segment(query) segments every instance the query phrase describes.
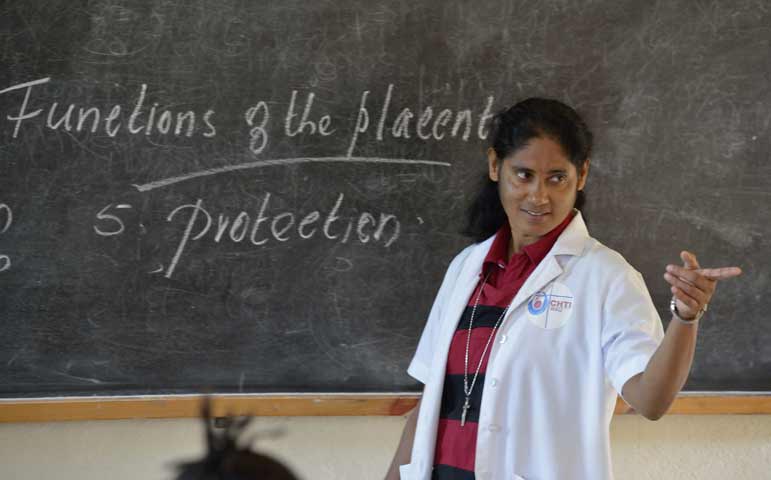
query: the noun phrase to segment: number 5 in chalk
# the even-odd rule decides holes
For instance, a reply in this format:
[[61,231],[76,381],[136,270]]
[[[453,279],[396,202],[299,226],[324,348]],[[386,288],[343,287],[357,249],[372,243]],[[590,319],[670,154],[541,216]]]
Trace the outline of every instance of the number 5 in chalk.
[[[105,226],[105,230],[96,225],[93,226],[94,230],[98,235],[105,236],[112,236],[121,234],[125,230],[125,226],[122,220],[115,215],[106,213],[114,204],[109,204],[96,214],[98,220],[106,223],[108,222],[112,224],[111,228]],[[115,207],[117,209],[129,209],[133,206],[124,204],[120,204]]]

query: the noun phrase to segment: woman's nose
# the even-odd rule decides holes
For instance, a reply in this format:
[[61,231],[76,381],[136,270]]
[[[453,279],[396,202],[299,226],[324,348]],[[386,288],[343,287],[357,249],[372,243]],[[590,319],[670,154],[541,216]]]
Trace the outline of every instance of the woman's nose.
[[543,182],[537,181],[539,182],[532,182],[531,187],[529,194],[529,200],[535,205],[540,205],[548,202],[547,189]]

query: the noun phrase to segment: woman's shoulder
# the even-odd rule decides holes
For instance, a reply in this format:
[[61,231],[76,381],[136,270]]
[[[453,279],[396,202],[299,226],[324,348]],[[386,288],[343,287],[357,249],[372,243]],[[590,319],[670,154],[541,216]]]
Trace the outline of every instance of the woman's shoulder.
[[607,275],[613,277],[617,277],[623,275],[634,274],[639,275],[639,273],[624,257],[621,253],[605,245],[594,237],[590,237],[588,244],[584,252],[583,259],[588,263],[592,264],[592,269],[597,269]]
[[591,237],[591,244],[587,248],[582,259],[582,268],[584,268],[584,274],[595,279],[604,291],[621,293],[627,299],[630,292],[636,292],[644,295],[649,299],[648,287],[642,274],[618,252]]
[[481,255],[485,256],[489,250],[493,242],[495,235],[479,242],[472,243],[463,248],[454,258],[452,262],[459,261],[461,262],[470,257]]
[[463,265],[465,265],[467,261],[478,261],[480,264],[486,255],[494,238],[494,236],[483,241],[470,244],[466,246],[458,253],[454,256],[449,265],[447,271],[448,274],[459,273]]

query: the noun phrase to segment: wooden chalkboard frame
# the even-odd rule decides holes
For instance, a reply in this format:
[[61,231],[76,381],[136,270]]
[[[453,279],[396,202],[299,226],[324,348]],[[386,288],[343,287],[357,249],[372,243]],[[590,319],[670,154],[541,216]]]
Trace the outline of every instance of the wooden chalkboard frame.
[[[0,423],[135,419],[192,418],[199,416],[203,395],[151,396],[41,398],[33,399],[0,399]],[[214,416],[240,415],[259,416],[394,416],[405,415],[416,405],[419,394],[329,394],[211,395]],[[697,415],[728,414],[771,414],[771,392],[684,392],[675,400],[668,414]],[[634,412],[619,396],[615,409],[615,414],[629,414]]]
[[[545,1],[521,11],[512,1],[475,7],[472,16],[465,2],[418,2],[407,9],[336,2],[331,6],[289,1],[277,9],[256,3],[238,7],[202,2],[196,9],[144,1],[122,8],[100,1],[75,9],[67,2],[14,2],[4,17],[6,47],[0,55],[11,67],[0,76],[0,108],[9,112],[0,133],[3,155],[0,270],[5,270],[0,312],[4,319],[0,378],[10,399],[0,399],[0,421],[196,417],[203,385],[225,392],[262,391],[268,394],[214,395],[223,412],[262,415],[403,415],[416,401],[403,370],[447,262],[467,241],[454,233],[474,177],[486,170],[484,125],[494,110],[530,95],[555,96],[577,107],[597,135],[587,211],[593,235],[628,258],[650,283],[652,298],[664,314],[671,294],[659,274],[664,261],[676,261],[679,248],[689,248],[715,264],[744,266],[748,274],[722,288],[697,351],[691,379],[697,391],[683,393],[671,411],[681,413],[771,413],[765,271],[769,234],[763,222],[769,176],[764,48],[768,20],[747,0],[695,14],[685,1],[662,8],[628,0],[588,6]],[[386,258],[372,243],[339,246],[356,225],[384,224],[398,215],[405,220],[399,255]],[[263,208],[274,218],[296,218],[293,237],[271,233],[269,246],[287,241],[285,249],[257,250],[267,238],[246,238],[246,225],[257,225]],[[202,236],[193,260],[194,214],[200,211],[223,217],[220,237]],[[299,227],[340,217],[338,208],[349,208],[334,234],[322,230],[308,244]],[[347,292],[358,292],[365,277],[372,295],[344,302]],[[431,136],[420,134],[422,117],[434,122]],[[114,396],[133,390],[154,396]]]

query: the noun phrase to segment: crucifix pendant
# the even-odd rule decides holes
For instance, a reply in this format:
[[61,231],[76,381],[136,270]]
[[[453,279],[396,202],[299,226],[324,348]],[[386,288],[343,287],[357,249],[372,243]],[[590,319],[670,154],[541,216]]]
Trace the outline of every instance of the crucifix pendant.
[[467,396],[466,395],[464,404],[462,408],[461,421],[461,426],[462,428],[465,424],[467,413],[467,412],[470,407],[469,401],[469,397]]

